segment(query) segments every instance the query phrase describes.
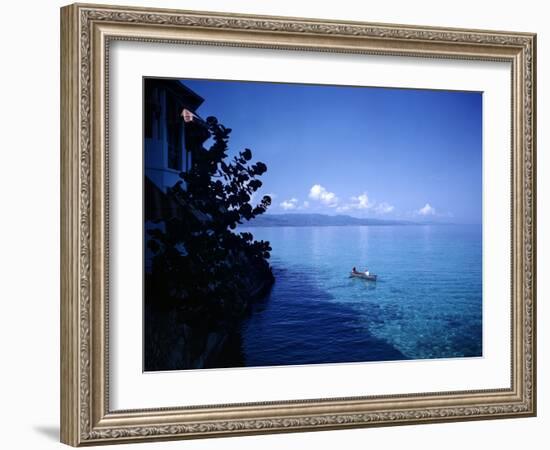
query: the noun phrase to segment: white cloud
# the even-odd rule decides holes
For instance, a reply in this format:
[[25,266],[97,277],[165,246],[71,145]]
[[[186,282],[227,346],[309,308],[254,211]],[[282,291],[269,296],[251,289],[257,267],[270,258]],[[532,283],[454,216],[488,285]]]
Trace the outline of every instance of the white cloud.
[[424,216],[436,215],[436,211],[434,207],[433,207],[428,203],[426,203],[424,207],[420,208],[417,212],[417,214]]
[[280,203],[280,207],[284,209],[285,210],[292,210],[297,208],[298,203],[298,199],[294,198],[290,198],[292,199],[286,200]]
[[324,187],[319,184],[315,184],[317,185],[312,186],[309,193],[309,198],[319,201],[328,206],[333,207],[337,206],[338,202],[338,197],[332,192],[327,191]]
[[[394,211],[394,206],[386,202],[378,203],[371,201],[366,191],[356,196],[350,197],[348,203],[340,202],[339,198],[334,193],[330,192],[320,184],[316,184],[311,187],[309,194],[309,198],[320,202],[330,207],[336,207],[336,211],[340,212],[344,212],[364,210],[374,211],[377,214],[387,214]],[[304,202],[302,207],[306,208],[309,206],[309,202]]]
[[390,213],[394,211],[394,206],[387,203],[387,202],[383,202],[378,204],[375,208],[375,212],[378,214],[386,214]]
[[355,209],[366,209],[370,208],[374,205],[373,204],[369,202],[368,194],[365,192],[360,195],[356,197],[351,197],[352,202],[353,202],[350,206]]
[[337,209],[338,211],[343,212],[353,210],[364,210],[373,208],[376,204],[369,200],[368,194],[365,192],[357,196],[350,197],[350,202],[339,206]]

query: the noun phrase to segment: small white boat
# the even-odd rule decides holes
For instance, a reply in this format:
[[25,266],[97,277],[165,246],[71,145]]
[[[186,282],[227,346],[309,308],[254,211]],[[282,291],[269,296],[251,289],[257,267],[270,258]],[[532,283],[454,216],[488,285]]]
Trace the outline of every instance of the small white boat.
[[377,279],[377,275],[363,272],[353,271],[350,273],[350,277],[354,277],[363,279],[371,281],[376,281]]

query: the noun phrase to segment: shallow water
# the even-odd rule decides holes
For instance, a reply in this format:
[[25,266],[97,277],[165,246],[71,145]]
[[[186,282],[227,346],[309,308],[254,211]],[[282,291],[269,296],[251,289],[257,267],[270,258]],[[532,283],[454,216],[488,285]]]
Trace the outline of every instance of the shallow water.
[[[256,238],[270,241],[273,249],[271,260],[276,280],[270,295],[253,306],[250,316],[243,321],[241,328],[241,351],[245,366],[260,366],[482,356],[482,253],[481,226],[465,225],[426,225],[420,226],[309,227],[247,228]],[[372,282],[348,277],[352,266],[362,269],[367,268],[378,275],[378,281]]]

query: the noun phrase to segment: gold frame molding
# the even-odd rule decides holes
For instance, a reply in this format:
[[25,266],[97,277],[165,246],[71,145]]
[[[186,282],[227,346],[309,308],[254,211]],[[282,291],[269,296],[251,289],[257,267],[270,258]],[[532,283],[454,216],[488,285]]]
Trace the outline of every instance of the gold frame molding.
[[[536,415],[536,122],[536,34],[526,33],[426,27],[190,11],[75,4],[61,8],[61,442],[75,446],[158,440],[320,430],[359,427],[532,416]],[[108,70],[109,44],[114,40],[127,40],[316,51],[502,61],[511,62],[512,136],[512,204],[511,387],[506,389],[311,400],[146,410],[112,411],[109,407],[108,382],[108,144]]]

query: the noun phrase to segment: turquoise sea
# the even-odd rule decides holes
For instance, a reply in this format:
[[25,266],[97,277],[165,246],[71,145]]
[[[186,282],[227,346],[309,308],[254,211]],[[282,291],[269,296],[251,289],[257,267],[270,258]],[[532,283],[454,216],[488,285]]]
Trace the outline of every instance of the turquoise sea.
[[[250,315],[241,323],[241,356],[246,367],[282,365],[482,356],[482,227],[477,225],[399,225],[388,226],[298,227],[244,228],[240,231],[250,231],[256,238],[270,241],[273,248],[271,262],[276,280],[269,296],[253,305]],[[378,281],[372,282],[348,277],[353,266],[378,274]]]

